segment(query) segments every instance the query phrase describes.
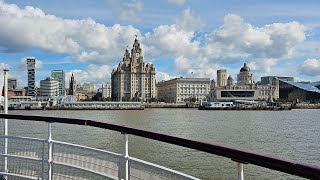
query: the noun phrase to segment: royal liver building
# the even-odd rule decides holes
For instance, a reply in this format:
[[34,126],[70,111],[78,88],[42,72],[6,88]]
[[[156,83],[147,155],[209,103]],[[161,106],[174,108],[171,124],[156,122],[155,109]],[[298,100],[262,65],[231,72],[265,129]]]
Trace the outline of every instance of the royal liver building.
[[139,40],[136,38],[134,41],[133,47],[130,54],[129,50],[126,48],[122,62],[120,62],[117,68],[114,68],[111,74],[112,92],[112,101],[146,101],[152,98],[156,98],[156,84],[155,69],[152,64],[148,63],[146,65],[143,61],[142,50],[140,46]]

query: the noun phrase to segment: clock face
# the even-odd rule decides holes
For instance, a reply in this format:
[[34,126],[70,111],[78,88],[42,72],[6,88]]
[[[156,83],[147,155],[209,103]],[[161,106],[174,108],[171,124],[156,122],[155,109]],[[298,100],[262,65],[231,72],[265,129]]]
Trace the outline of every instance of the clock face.
[[136,57],[139,57],[139,53],[136,53]]

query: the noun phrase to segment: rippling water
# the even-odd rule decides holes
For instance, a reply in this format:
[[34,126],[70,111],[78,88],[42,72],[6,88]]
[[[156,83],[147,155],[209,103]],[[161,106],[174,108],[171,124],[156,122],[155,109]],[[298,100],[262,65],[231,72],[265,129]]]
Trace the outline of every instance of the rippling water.
[[[142,111],[11,111],[10,114],[38,115],[77,118],[87,119],[123,125],[162,133],[205,142],[228,145],[235,147],[247,149],[301,162],[320,165],[320,110],[265,111],[201,111],[194,109],[146,109]],[[168,144],[145,139],[138,137],[129,136],[129,155],[148,161],[156,163],[204,179],[236,179],[236,163],[228,159]],[[120,133],[89,127],[84,127],[69,125],[53,124],[53,139],[75,143],[122,153],[124,147],[123,137]],[[42,138],[46,138],[47,126],[45,123],[40,123],[16,121],[9,122],[9,133]],[[299,178],[252,165],[245,165],[244,171],[246,179],[299,179]]]

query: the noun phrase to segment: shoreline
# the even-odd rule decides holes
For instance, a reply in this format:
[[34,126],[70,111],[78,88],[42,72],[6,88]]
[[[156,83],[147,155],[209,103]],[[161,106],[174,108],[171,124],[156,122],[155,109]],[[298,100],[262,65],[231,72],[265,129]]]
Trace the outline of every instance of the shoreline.
[[[137,110],[152,109],[156,108],[173,109],[199,109],[199,106],[197,105],[190,106],[186,105],[178,104],[180,105],[163,105],[155,106],[145,105],[144,107],[138,108],[131,108],[133,107],[127,108],[75,108],[55,107],[47,107],[19,108],[9,108],[10,111],[29,110],[70,110],[74,111],[85,110],[83,111],[92,110]],[[242,107],[222,108],[214,108],[208,109],[204,108],[200,108],[200,110],[210,110],[231,111],[246,111],[250,110],[255,111],[266,111],[264,110],[271,111],[287,110],[298,109],[320,109],[320,104],[313,105],[307,105],[303,104],[305,105],[295,105],[290,108],[284,107],[282,109],[278,109],[270,107],[261,108],[249,107]]]

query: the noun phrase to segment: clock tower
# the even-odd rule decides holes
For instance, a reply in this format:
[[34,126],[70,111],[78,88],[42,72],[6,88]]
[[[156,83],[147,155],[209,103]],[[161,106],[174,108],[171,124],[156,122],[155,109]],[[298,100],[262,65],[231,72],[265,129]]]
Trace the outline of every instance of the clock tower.
[[114,69],[111,75],[112,91],[112,99],[115,101],[147,101],[156,98],[156,88],[155,86],[156,82],[155,73],[155,69],[153,65],[149,63],[145,64],[143,59],[141,46],[136,34],[131,53],[126,49],[123,59],[123,62],[119,63],[118,67]]

